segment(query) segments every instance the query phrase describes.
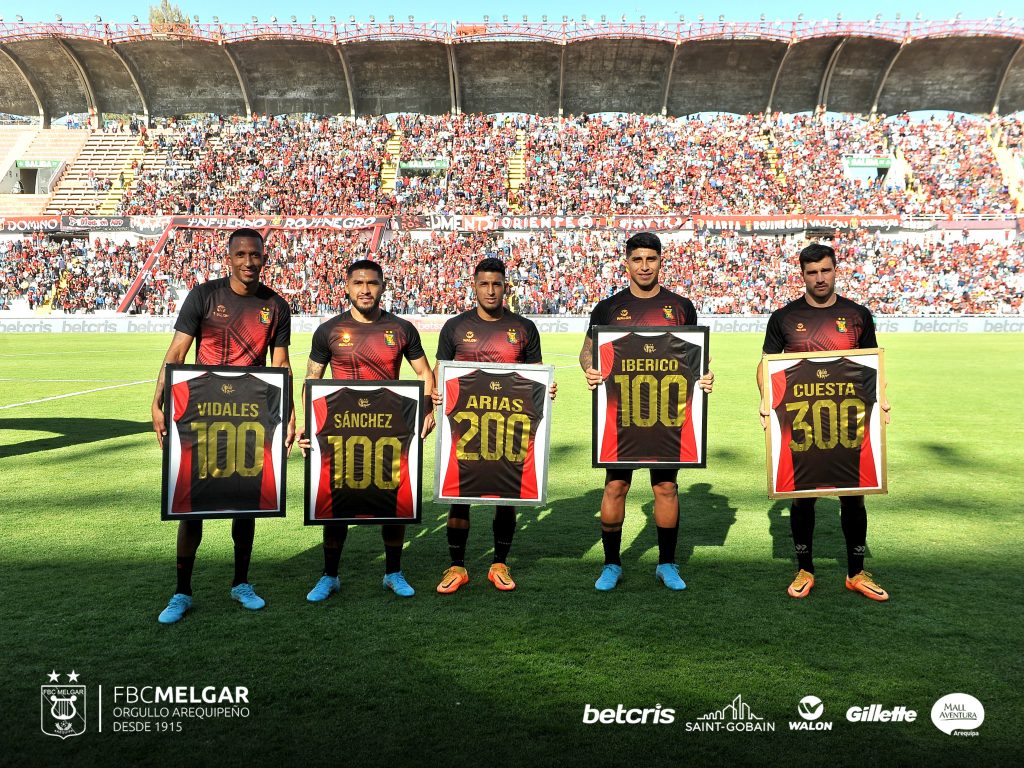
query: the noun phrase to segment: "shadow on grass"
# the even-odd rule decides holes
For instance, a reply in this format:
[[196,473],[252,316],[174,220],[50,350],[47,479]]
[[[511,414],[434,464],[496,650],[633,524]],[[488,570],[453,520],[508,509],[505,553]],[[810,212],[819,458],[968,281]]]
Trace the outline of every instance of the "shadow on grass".
[[0,431],[32,431],[58,433],[54,436],[32,439],[9,445],[0,446],[0,458],[7,458],[68,447],[148,432],[152,429],[151,423],[114,419],[92,418],[16,418],[14,419],[0,419]]

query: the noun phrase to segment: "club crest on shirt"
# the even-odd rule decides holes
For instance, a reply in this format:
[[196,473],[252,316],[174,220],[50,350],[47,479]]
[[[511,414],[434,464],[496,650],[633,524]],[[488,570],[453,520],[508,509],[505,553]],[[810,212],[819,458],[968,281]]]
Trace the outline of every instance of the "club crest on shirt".
[[270,307],[262,307],[259,312],[259,317],[260,323],[265,325],[269,325],[271,321],[270,312]]
[[620,309],[617,317],[616,318],[617,321],[628,321],[632,320],[631,316],[627,308]]
[[361,398],[357,401],[360,408],[366,408],[370,406],[370,400],[366,398]]
[[798,322],[795,330],[798,332],[806,332],[806,327],[803,322]]
[[816,375],[818,379],[824,379],[828,378],[829,374],[828,369],[821,368],[816,371]]
[[840,333],[847,333],[846,317],[838,317],[835,321],[837,331]]
[[338,344],[339,347],[349,347],[353,345],[351,334],[347,331],[343,331],[340,337]]
[[475,333],[471,330],[467,330],[462,341],[464,343],[477,343],[478,339],[475,338]]
[[395,347],[396,345],[395,334],[393,330],[385,330],[384,332],[385,344],[389,347]]
[[674,321],[674,311],[672,305],[665,305],[662,309],[664,319],[670,321]]
[[222,393],[229,395],[233,394],[236,391],[232,384],[224,383],[221,388]]
[[218,304],[215,309],[213,313],[215,317],[222,318],[228,318],[228,314],[227,309],[224,304]]
[[502,388],[501,383],[497,381],[491,381],[489,386],[492,391],[500,391]]
[[507,340],[509,344],[517,344],[518,340],[517,335],[517,329],[513,328],[507,329]]

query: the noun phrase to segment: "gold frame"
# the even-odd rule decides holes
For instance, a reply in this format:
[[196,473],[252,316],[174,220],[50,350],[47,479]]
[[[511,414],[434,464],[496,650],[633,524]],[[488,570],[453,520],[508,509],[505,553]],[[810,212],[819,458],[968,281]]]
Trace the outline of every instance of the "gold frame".
[[[887,380],[885,375],[884,348],[877,347],[862,349],[819,351],[800,353],[787,353],[762,356],[761,377],[761,410],[768,413],[769,423],[765,426],[766,468],[768,495],[773,499],[805,498],[827,496],[854,496],[884,494],[888,494],[887,471],[887,449],[885,413],[881,411],[881,404],[886,401]],[[875,356],[878,361],[878,378],[877,383],[879,399],[877,405],[880,410],[879,422],[880,426],[881,481],[879,488],[841,490],[819,489],[812,490],[779,492],[774,490],[774,482],[772,461],[773,453],[771,421],[774,415],[771,408],[771,375],[769,371],[769,363],[776,361],[806,359],[806,360],[833,359],[837,357],[859,357],[861,356]]]

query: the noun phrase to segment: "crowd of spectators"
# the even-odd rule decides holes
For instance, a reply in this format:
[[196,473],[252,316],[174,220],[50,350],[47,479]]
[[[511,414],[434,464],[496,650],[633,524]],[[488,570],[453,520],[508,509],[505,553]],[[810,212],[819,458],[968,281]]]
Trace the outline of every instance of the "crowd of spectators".
[[[388,310],[404,314],[452,314],[473,307],[471,281],[474,264],[486,256],[500,257],[507,264],[510,308],[527,314],[586,315],[597,301],[626,285],[621,265],[622,232],[606,230],[520,233],[507,235],[401,232],[384,239],[376,253],[371,253],[369,231],[320,230],[272,231],[266,243],[268,259],[261,279],[284,296],[295,314],[329,315],[345,309],[345,267],[357,258],[372,257],[384,265],[387,281],[382,303]],[[1024,310],[1024,243],[1003,238],[975,242],[953,232],[896,237],[861,230],[842,234],[835,244],[839,256],[840,292],[882,314],[1021,314]],[[699,234],[666,239],[662,284],[693,299],[701,314],[765,314],[800,295],[803,286],[794,256],[804,243],[800,237]],[[146,260],[148,243],[21,238],[0,240],[0,308],[9,309],[17,298],[26,300],[30,309],[49,301],[55,311],[90,312],[115,309]],[[225,276],[223,231],[180,229],[169,238],[134,301],[131,312],[173,315],[187,291],[201,282]]]
[[120,203],[120,214],[313,215],[391,210],[394,206],[378,196],[385,143],[393,131],[386,118],[320,118],[298,119],[254,116],[253,120],[214,117],[167,127],[161,139],[167,155],[160,161],[149,164]]
[[0,238],[0,309],[13,309],[21,299],[31,312],[44,304],[57,311],[90,313],[107,310],[116,310],[132,281],[141,269],[145,260],[146,246],[142,244],[95,239],[91,244],[84,238],[45,239],[41,234],[17,238]]
[[[1015,147],[1021,142],[1019,118],[985,120],[952,115],[915,122],[907,116],[862,118],[821,113],[792,115],[775,114],[668,117],[636,115],[581,115],[568,117],[455,115],[341,118],[215,117],[173,123],[156,132],[153,141],[159,152],[126,193],[119,209],[126,214],[182,214],[267,215],[473,213],[582,214],[688,212],[760,215],[807,213],[983,214],[1014,210],[991,146],[990,131],[997,126]],[[852,155],[880,156],[901,170],[869,177],[848,173],[843,162]],[[520,130],[524,138],[525,179],[517,190],[510,189],[509,170]],[[385,164],[436,163],[436,168],[400,168],[394,189],[384,190],[381,174]],[[401,137],[398,157],[392,157],[385,146],[393,135]]]

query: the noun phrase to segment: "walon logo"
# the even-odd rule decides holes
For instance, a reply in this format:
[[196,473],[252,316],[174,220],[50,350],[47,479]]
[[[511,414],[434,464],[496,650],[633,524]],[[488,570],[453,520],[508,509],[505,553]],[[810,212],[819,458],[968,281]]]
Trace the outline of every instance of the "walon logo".
[[824,713],[825,708],[821,699],[811,694],[802,698],[798,705],[798,713],[803,721],[789,721],[789,727],[791,731],[799,730],[804,731],[831,731],[833,726],[832,721],[821,721],[820,719]]
[[48,674],[50,684],[41,686],[41,730],[45,734],[65,739],[86,733],[86,685],[72,684],[77,682],[79,675],[74,670],[67,675],[69,685],[59,685],[60,675],[54,671]]

